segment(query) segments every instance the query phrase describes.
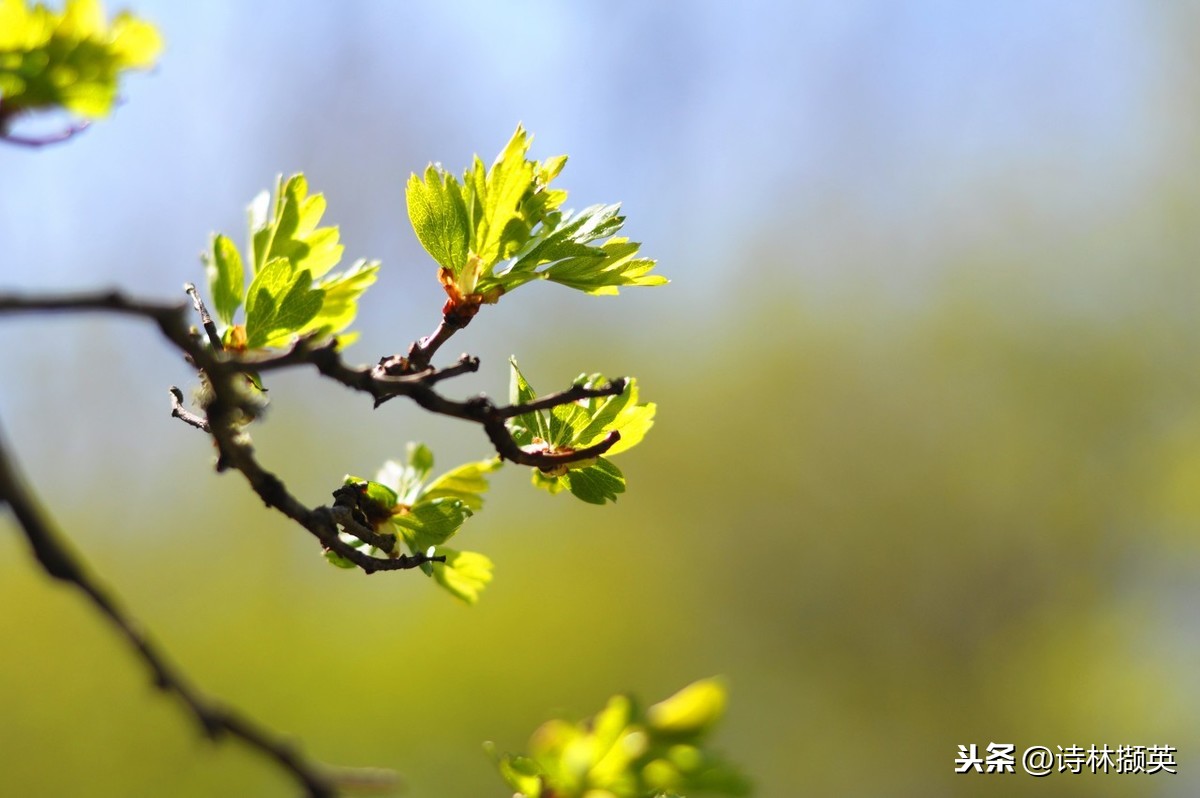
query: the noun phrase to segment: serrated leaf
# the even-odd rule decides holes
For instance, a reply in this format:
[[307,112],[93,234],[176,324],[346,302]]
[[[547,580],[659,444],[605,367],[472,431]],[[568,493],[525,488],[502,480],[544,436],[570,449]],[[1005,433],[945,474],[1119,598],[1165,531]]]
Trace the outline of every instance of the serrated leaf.
[[325,203],[323,195],[317,194],[309,198],[307,180],[303,174],[296,174],[277,186],[275,209],[270,221],[254,232],[255,263],[262,264],[278,257],[288,258],[295,270],[308,270],[314,279],[322,277],[340,260],[344,248],[339,243],[339,233],[336,227],[316,228],[324,211]]
[[564,447],[581,448],[571,445],[577,440],[579,435],[587,426],[590,420],[588,413],[575,402],[562,405],[558,405],[550,410],[547,417],[548,435],[547,441],[554,447]]
[[[616,430],[621,436],[605,453],[607,457],[625,451],[640,442],[652,426],[656,408],[653,403],[637,405],[637,382],[631,378],[620,396],[597,397],[553,407],[548,411],[525,413],[508,421],[508,429],[518,445],[531,451],[567,453],[581,450],[600,442]],[[620,470],[606,457],[565,464],[566,473],[545,473],[535,469],[531,477],[533,485],[555,494],[567,488],[582,501],[599,504],[614,500],[625,490],[625,480]],[[510,386],[510,402],[525,405],[538,397],[511,358],[512,374]],[[603,386],[609,382],[600,374],[580,376],[574,383],[591,387]]]
[[482,494],[489,488],[485,475],[498,469],[502,465],[498,457],[489,460],[461,465],[441,475],[431,482],[421,493],[422,499],[431,500],[441,498],[457,499],[473,511],[479,510],[483,504]]
[[[346,272],[330,275],[317,282],[315,287],[323,291],[323,300],[317,315],[296,333],[302,336],[319,332],[323,335],[335,335],[346,329],[356,317],[358,300],[370,285],[375,283],[380,266],[380,262],[359,260]],[[351,340],[342,340],[342,346],[348,345]]]
[[213,303],[219,319],[228,325],[233,324],[234,315],[243,302],[243,293],[245,289],[245,278],[244,269],[240,255],[236,247],[230,239],[223,235],[218,234],[213,237],[211,251],[204,257]]
[[666,278],[648,273],[655,266],[655,260],[634,257],[641,245],[624,238],[616,237],[599,246],[599,252],[594,255],[569,257],[547,267],[541,273],[542,278],[594,295],[616,295],[620,286],[651,286],[667,284]]
[[410,549],[415,553],[423,553],[431,546],[440,546],[447,540],[454,535],[471,514],[471,510],[460,501],[449,497],[416,503],[408,511],[392,517],[393,524]]
[[[546,442],[550,437],[549,425],[540,413],[534,412],[520,415],[510,420],[509,425],[515,441],[520,446],[532,445],[534,436]],[[536,394],[529,384],[520,370],[515,357],[510,357],[511,375],[509,397],[510,405],[525,404],[536,399]]]
[[603,504],[607,501],[615,501],[619,494],[625,492],[626,484],[623,474],[615,464],[603,457],[598,457],[592,465],[579,469],[572,469],[559,478],[576,497],[586,502],[594,504]]
[[420,243],[440,265],[457,275],[466,264],[470,245],[471,229],[462,187],[454,176],[432,164],[426,170],[423,178],[413,174],[406,185],[406,199],[410,221]]
[[312,288],[312,277],[306,269],[293,274],[291,262],[279,256],[273,259],[257,274],[248,291],[246,309],[246,323],[247,345],[250,349],[278,346],[286,343],[301,329],[319,313],[324,295],[323,291]]
[[528,227],[520,216],[521,201],[534,185],[534,164],[525,158],[531,140],[519,124],[513,135],[486,173],[480,160],[476,157],[473,169],[465,176],[464,182],[471,190],[471,213],[475,223],[470,246],[488,268],[501,258],[509,256],[522,246],[528,236]]
[[436,562],[431,563],[435,580],[448,591],[469,604],[476,603],[482,590],[491,582],[493,565],[490,559],[480,553],[440,548],[436,554],[446,556],[446,563]]
[[[260,193],[247,209],[251,228],[249,262],[253,271],[250,287],[241,298],[239,281],[244,281],[244,266],[227,236],[215,236],[212,254],[206,259],[219,317],[230,326],[239,303],[244,301],[246,320],[239,350],[286,346],[300,336],[309,336],[323,340],[334,335],[338,347],[345,347],[356,335],[343,333],[356,316],[358,299],[377,278],[380,263],[360,260],[344,273],[327,274],[340,259],[343,248],[338,242],[338,228],[318,226],[327,205],[322,194],[309,195],[307,181],[303,174],[295,174],[287,180],[277,179],[273,205],[269,192]],[[223,340],[235,339],[227,330]]]

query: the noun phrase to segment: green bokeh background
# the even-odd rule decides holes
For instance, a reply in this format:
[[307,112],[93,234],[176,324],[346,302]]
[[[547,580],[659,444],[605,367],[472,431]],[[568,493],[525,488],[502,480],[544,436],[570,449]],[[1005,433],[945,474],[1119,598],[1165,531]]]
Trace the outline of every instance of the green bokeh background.
[[[120,284],[163,297],[201,274],[193,255],[217,227],[240,236],[240,207],[278,171],[307,170],[354,256],[382,257],[385,274],[364,301],[357,359],[372,360],[431,330],[440,304],[433,266],[421,260],[399,205],[403,177],[433,158],[455,167],[477,151],[490,158],[520,117],[539,136],[533,155],[572,154],[562,180],[576,206],[629,197],[630,226],[674,284],[597,300],[535,285],[486,310],[448,349],[482,354],[485,367],[454,390],[504,395],[510,352],[542,391],[585,371],[636,375],[660,417],[644,445],[620,457],[630,492],[605,509],[535,491],[513,466],[496,475],[487,508],[462,531],[462,545],[491,555],[496,579],[473,609],[457,603],[417,573],[363,576],[327,567],[304,532],[264,507],[236,475],[214,475],[209,443],[168,416],[165,386],[189,381],[188,369],[141,324],[103,319],[6,319],[0,329],[0,408],[6,432],[61,527],[200,687],[297,739],[321,761],[398,769],[414,797],[507,795],[479,744],[517,751],[547,716],[585,717],[620,690],[654,700],[703,675],[726,676],[732,703],[714,744],[753,775],[761,798],[807,795],[1184,796],[1199,792],[1196,674],[1200,569],[1199,170],[1195,4],[1015,4],[1002,13],[926,4],[752,5],[726,21],[713,6],[555,10],[550,4],[434,10],[361,4],[308,21],[284,3],[190,11],[147,2],[169,40],[161,73],[129,82],[117,115],[60,149],[0,153],[0,289]],[[0,794],[25,796],[290,795],[290,781],[236,744],[209,745],[84,600],[41,575],[7,515],[0,524]],[[325,501],[345,472],[368,473],[414,438],[432,444],[443,468],[488,452],[481,431],[392,403],[372,412],[366,399],[300,372],[271,379],[272,412],[254,435],[262,458],[310,505]],[[953,775],[958,744],[1177,746],[1179,775]],[[585,114],[496,55],[518,60],[625,89],[626,103]],[[452,28],[476,52],[438,65],[413,54],[400,84],[370,59],[390,42],[426,53]],[[825,43],[841,60],[804,55],[832,16],[849,35]],[[812,85],[839,127],[798,118]],[[322,41],[331,42],[327,72],[288,59]],[[976,128],[955,100],[976,90],[986,123]],[[917,34],[934,28],[953,44],[928,51]],[[962,86],[910,78],[966,71]],[[822,170],[803,160],[815,147],[834,164]],[[758,131],[764,106],[782,130]],[[723,85],[722,69],[759,79]],[[978,67],[993,45],[1006,59]],[[894,62],[865,55],[888,44]]]

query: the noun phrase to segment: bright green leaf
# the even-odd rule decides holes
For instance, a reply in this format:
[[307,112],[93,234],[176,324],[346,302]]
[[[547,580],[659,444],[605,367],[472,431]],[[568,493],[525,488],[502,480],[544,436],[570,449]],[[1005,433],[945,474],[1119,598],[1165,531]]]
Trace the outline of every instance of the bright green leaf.
[[498,469],[502,465],[498,457],[488,460],[465,464],[443,474],[432,481],[421,493],[422,499],[427,500],[442,498],[452,498],[460,501],[473,511],[479,510],[483,504],[482,494],[488,489],[488,483],[485,475]]
[[[543,441],[549,440],[550,436],[549,425],[539,412],[522,414],[509,421],[510,431],[518,445],[527,446],[533,444],[535,437]],[[536,394],[528,383],[520,370],[515,357],[510,357],[511,375],[509,398],[511,404],[526,404],[536,399]]]
[[531,139],[519,125],[508,143],[485,174],[482,162],[476,157],[473,169],[464,177],[464,183],[471,188],[471,211],[475,229],[471,238],[472,249],[487,267],[504,257],[508,257],[523,244],[528,235],[528,226],[520,217],[520,205],[525,194],[531,190],[534,178],[534,164],[525,158]]
[[452,281],[443,280],[453,303],[493,302],[528,281],[549,280],[596,295],[617,293],[619,287],[662,285],[667,279],[651,273],[655,261],[636,257],[640,245],[615,236],[624,224],[619,205],[594,205],[575,215],[559,210],[568,193],[549,186],[565,166],[566,156],[557,156],[540,163],[526,158],[531,138],[520,125],[489,168],[477,156],[460,181],[438,166],[430,165],[422,176],[412,175],[407,188],[409,215],[418,238],[438,263],[452,275]]
[[306,269],[294,274],[291,262],[281,256],[271,260],[255,277],[248,292],[246,311],[247,346],[251,349],[283,345],[319,313],[324,295],[322,290],[312,288],[312,277]]
[[319,227],[327,203],[321,194],[308,195],[308,182],[301,173],[284,180],[277,179],[273,205],[269,192],[260,193],[249,207],[251,285],[242,295],[245,267],[229,238],[217,234],[206,262],[218,317],[225,323],[233,326],[235,312],[244,299],[245,313],[244,336],[235,335],[233,328],[226,330],[221,339],[240,349],[259,349],[287,346],[302,335],[323,340],[333,336],[339,348],[345,346],[357,336],[344,332],[356,316],[358,299],[377,278],[380,263],[360,260],[343,273],[328,273],[341,259],[343,248],[339,243],[337,227]]
[[208,274],[211,294],[218,318],[226,324],[232,324],[234,315],[243,302],[243,292],[245,288],[245,276],[241,257],[236,247],[228,237],[218,234],[213,237],[211,253],[205,256],[205,263]]
[[603,457],[598,457],[594,463],[583,468],[570,470],[559,478],[577,498],[592,504],[602,504],[608,501],[615,501],[619,493],[624,493],[626,484],[623,474],[615,464]]
[[413,553],[423,553],[431,546],[439,546],[454,535],[471,514],[471,510],[459,500],[448,498],[441,498],[415,504],[406,512],[393,516],[392,523]]
[[[347,271],[327,276],[315,284],[316,288],[323,292],[323,300],[317,315],[295,334],[302,336],[319,332],[323,335],[335,335],[350,326],[356,316],[358,300],[368,287],[376,281],[380,265],[378,261],[359,260]],[[343,341],[343,346],[350,341]]]
[[461,186],[454,176],[431,164],[422,178],[413,173],[406,186],[406,197],[410,221],[421,244],[441,266],[457,275],[465,265],[470,244],[471,228]]

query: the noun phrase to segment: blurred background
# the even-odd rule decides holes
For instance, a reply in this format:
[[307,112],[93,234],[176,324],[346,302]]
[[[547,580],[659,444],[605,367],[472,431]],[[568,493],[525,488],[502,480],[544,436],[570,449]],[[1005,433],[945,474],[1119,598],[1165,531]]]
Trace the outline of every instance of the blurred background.
[[[188,368],[146,323],[101,317],[5,319],[0,325],[0,418],[30,477],[71,539],[200,687],[298,739],[321,761],[397,768],[417,797],[508,795],[479,744],[517,752],[547,716],[586,717],[618,690],[657,700],[699,676],[725,675],[732,703],[714,744],[755,777],[761,798],[819,795],[956,796],[1189,796],[1200,793],[1197,668],[1200,657],[1200,315],[1200,95],[1197,82],[1200,4],[1184,2],[453,3],[139,2],[131,7],[160,26],[168,46],[158,70],[126,80],[117,112],[63,147],[0,150],[0,290],[123,287],[145,297],[182,299],[182,283],[203,278],[198,255],[216,229],[244,242],[244,206],[279,173],[306,172],[342,233],[347,258],[382,258],[383,276],[363,300],[351,359],[370,363],[434,329],[443,294],[403,210],[403,181],[432,159],[460,171],[475,152],[490,162],[520,120],[536,135],[532,157],[572,156],[560,180],[572,207],[623,200],[630,232],[673,284],[597,300],[545,283],[488,308],[443,353],[481,355],[481,372],[446,388],[504,396],[511,353],[541,391],[562,387],[581,370],[636,375],[660,418],[644,445],[618,458],[631,488],[604,509],[534,490],[513,466],[495,477],[488,505],[458,539],[496,561],[495,579],[477,607],[461,605],[417,573],[364,576],[329,568],[305,532],[263,506],[237,475],[215,475],[208,441],[170,416],[166,386],[195,382]],[[210,746],[78,594],[49,583],[6,515],[0,530],[0,794],[28,796],[293,795],[293,784],[237,744]],[[272,414],[254,432],[260,455],[308,504],[324,503],[345,473],[369,474],[415,439],[431,444],[443,468],[490,453],[480,429],[391,402],[373,413],[364,397],[300,373],[271,375]],[[959,744],[1034,746],[1175,745],[1178,775],[954,775]]]

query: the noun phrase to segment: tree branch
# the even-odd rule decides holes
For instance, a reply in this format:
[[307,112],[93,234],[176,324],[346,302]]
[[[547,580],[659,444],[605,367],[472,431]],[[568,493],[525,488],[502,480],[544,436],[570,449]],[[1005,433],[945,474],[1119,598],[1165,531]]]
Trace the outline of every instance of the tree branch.
[[339,778],[336,773],[306,759],[292,743],[263,728],[231,708],[209,699],[196,690],[165,656],[137,623],[121,607],[115,598],[90,575],[79,557],[68,548],[51,522],[43,513],[0,439],[0,503],[10,507],[36,558],[49,576],[76,586],[103,616],[109,620],[149,669],[156,687],[178,697],[200,726],[204,734],[214,741],[225,735],[235,737],[274,761],[296,779],[311,798],[330,798],[335,795]]
[[470,316],[463,317],[443,315],[434,333],[418,340],[411,345],[407,354],[407,371],[420,371],[428,367],[431,363],[432,358],[439,348],[455,333],[466,326],[470,320]]
[[39,148],[67,141],[85,130],[89,127],[89,121],[82,121],[70,125],[60,132],[38,137],[19,136],[6,132],[0,132],[0,141],[14,145],[32,148]]

